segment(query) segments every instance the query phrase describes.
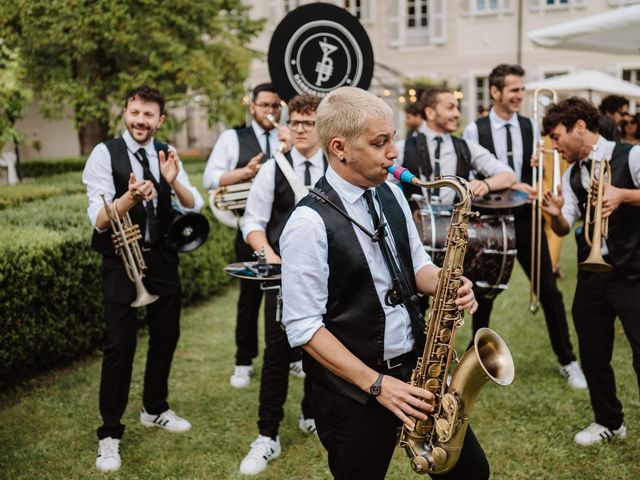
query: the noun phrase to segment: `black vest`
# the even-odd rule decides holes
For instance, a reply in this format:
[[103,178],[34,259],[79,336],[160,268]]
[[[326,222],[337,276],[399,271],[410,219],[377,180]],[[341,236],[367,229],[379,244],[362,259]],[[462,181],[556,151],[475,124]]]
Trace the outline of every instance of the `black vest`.
[[[119,198],[127,192],[129,179],[132,169],[125,141],[121,136],[104,142],[110,154],[112,171],[115,189],[115,198]],[[161,243],[168,232],[173,217],[171,206],[171,188],[160,174],[156,214],[159,234]],[[103,255],[109,257],[117,258],[111,237],[112,232],[110,228],[101,233],[94,229],[91,243],[91,247]],[[144,238],[146,223],[146,210],[140,201],[129,212],[132,223],[139,225],[140,231]],[[163,151],[168,157],[168,146],[154,140],[154,146],[157,152]]]
[[[626,204],[622,204],[609,216],[608,237],[606,241],[611,261],[616,269],[631,282],[640,279],[640,208]],[[628,164],[629,152],[634,145],[616,143],[610,162],[612,179],[611,183],[614,187],[636,190]],[[582,185],[579,164],[575,163],[571,168],[570,177],[570,185],[578,200],[583,221],[586,214],[587,191]],[[580,262],[586,259],[590,250],[584,238],[584,234],[576,235],[578,246],[578,261]]]
[[[422,174],[426,179],[430,179],[433,171],[433,167],[431,163],[426,137],[424,133],[419,133],[407,139],[405,143],[403,166],[419,178]],[[452,139],[455,153],[458,160],[456,167],[456,175],[467,180],[471,169],[471,154],[468,145],[464,140],[452,135]],[[406,198],[408,198],[413,194],[422,195],[422,188],[411,184],[402,183],[402,188]]]
[[[327,231],[329,272],[327,310],[323,320],[326,327],[346,348],[372,369],[379,371],[383,365],[385,320],[384,310],[377,295],[367,260],[351,223],[331,206],[318,200],[315,196],[308,195],[297,206],[309,206],[320,215]],[[408,273],[412,290],[416,288],[408,235],[404,214],[389,186],[384,183],[375,189],[395,240],[395,246],[404,270]],[[321,382],[327,387],[363,404],[371,397],[354,385],[342,379],[323,367],[310,356],[305,354],[305,371],[315,380]],[[413,335],[416,341],[416,350],[424,347],[424,325],[414,308],[409,310]],[[323,176],[315,186],[343,209],[343,205],[338,195]]]
[[[517,114],[518,121],[522,138],[523,149],[522,170],[520,181],[532,184],[532,169],[530,164],[530,160],[533,154],[533,128],[531,120],[526,117],[521,116]],[[495,157],[496,154],[491,129],[490,117],[486,116],[475,121],[478,130],[479,144],[491,152]]]
[[262,152],[262,149],[260,143],[256,137],[254,129],[250,126],[248,127],[236,129],[239,145],[239,154],[236,168],[240,168],[247,165],[251,158]]
[[[271,216],[266,228],[266,233],[269,244],[274,250],[280,256],[279,244],[279,240],[287,220],[295,206],[295,196],[289,182],[276,161],[275,168],[274,197],[272,207]],[[289,163],[293,166],[293,162],[290,153],[286,153],[285,157]],[[324,169],[326,172],[327,164],[326,159],[323,154]]]

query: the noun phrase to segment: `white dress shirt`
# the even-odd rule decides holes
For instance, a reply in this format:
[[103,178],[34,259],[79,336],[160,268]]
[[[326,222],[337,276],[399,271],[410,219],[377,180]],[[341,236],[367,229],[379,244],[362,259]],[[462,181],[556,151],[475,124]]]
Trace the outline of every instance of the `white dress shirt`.
[[[89,203],[87,212],[93,226],[95,227],[98,214],[104,204],[100,194],[104,194],[106,202],[112,202],[116,194],[111,165],[111,157],[105,143],[100,143],[91,152],[84,169],[82,179],[87,188],[87,194]],[[140,148],[144,148],[148,159],[150,172],[159,183],[160,175],[159,159],[152,140],[145,145],[141,145],[135,141],[129,132],[125,131],[122,136],[126,145],[132,170],[137,180],[143,180],[143,169],[141,163],[134,155]],[[194,197],[194,206],[190,209],[181,204],[176,196],[175,200],[182,212],[199,212],[204,202],[198,190],[190,184],[188,176],[184,169],[181,161],[179,161],[179,171],[176,179],[183,185],[190,190]],[[154,207],[157,207],[157,196],[153,199]],[[175,149],[169,146],[170,151]],[[145,200],[142,205],[147,205]]]
[[[203,186],[208,190],[212,190],[218,188],[222,175],[227,172],[236,169],[239,159],[239,140],[235,129],[228,129],[221,134],[216,143],[211,153],[206,165],[203,177]],[[253,119],[251,125],[262,150],[262,152],[266,152],[266,141],[265,130]],[[279,145],[278,131],[275,127],[269,131],[269,136],[270,152],[275,153]]]
[[[329,276],[327,232],[323,221],[317,212],[309,207],[299,207],[294,210],[280,238],[280,246],[282,257],[282,293],[284,301],[283,320],[291,347],[301,346],[309,342],[317,330],[323,326],[323,316],[326,312],[326,303],[328,299],[328,280]],[[413,349],[414,345],[409,315],[404,305],[392,307],[385,304],[385,295],[392,286],[391,276],[385,264],[380,247],[358,228],[352,225],[369,266],[379,300],[385,314],[384,355],[385,360],[394,358]],[[326,179],[339,196],[347,213],[369,231],[373,231],[373,223],[363,196],[364,190],[344,180],[329,166],[326,173]],[[429,256],[425,251],[413,221],[407,201],[398,187],[387,182],[404,212],[415,273],[425,266],[432,264]],[[389,243],[394,256],[398,262],[393,242],[391,238]],[[376,207],[380,215],[379,201],[375,200]]]
[[[512,148],[513,160],[516,177],[520,182],[522,177],[523,153],[523,143],[521,130],[517,115],[515,113],[506,121],[499,117],[492,108],[489,113],[489,117],[492,137],[497,159],[504,164],[508,166],[507,150],[506,124],[510,124],[510,130],[512,141]],[[472,122],[464,128],[463,137],[470,144],[479,144],[479,135],[476,123]],[[540,137],[540,134],[536,124],[532,122],[534,142],[533,149],[534,154],[537,147],[537,143]],[[531,162],[530,158],[525,161]]]
[[[249,233],[255,231],[265,231],[271,217],[274,198],[276,163],[273,158],[262,165],[254,179],[248,197],[244,215],[239,222],[245,242]],[[311,157],[307,159],[294,147],[291,151],[294,173],[297,179],[304,185],[305,161],[311,162],[310,171],[312,188],[324,174],[324,162],[321,148]]]
[[[431,181],[435,179],[435,152],[437,144],[436,137],[439,136],[443,139],[440,149],[440,175],[456,175],[458,160],[450,133],[440,134],[427,127],[426,122],[424,122],[418,131],[426,136],[427,146],[431,163],[433,167],[431,178],[426,178],[421,174],[422,180]],[[507,165],[500,162],[487,150],[483,147],[476,143],[471,142],[467,142],[471,156],[471,169],[475,172],[479,173],[486,177],[490,177],[503,172],[513,172]],[[440,188],[439,203],[449,205],[454,203],[456,193],[453,189],[447,188]],[[399,152],[398,161],[401,166],[402,165],[404,154],[404,150]],[[427,196],[427,191],[423,188],[423,195]]]
[[[571,228],[577,220],[581,218],[581,213],[578,199],[573,190],[570,183],[571,173],[574,168],[580,168],[580,176],[582,185],[587,191],[589,188],[590,172],[585,163],[588,159],[587,158],[573,164],[564,172],[562,180],[562,191],[564,199],[564,204],[562,208],[562,215],[568,223]],[[629,153],[629,167],[632,179],[636,188],[640,188],[640,146],[634,146]],[[595,157],[595,164],[596,172],[598,172],[600,161],[604,158],[611,159],[612,153],[615,146],[615,142],[606,140],[603,136],[599,136],[597,144],[598,148]],[[601,251],[602,255],[608,254],[608,250],[605,239],[603,237]]]

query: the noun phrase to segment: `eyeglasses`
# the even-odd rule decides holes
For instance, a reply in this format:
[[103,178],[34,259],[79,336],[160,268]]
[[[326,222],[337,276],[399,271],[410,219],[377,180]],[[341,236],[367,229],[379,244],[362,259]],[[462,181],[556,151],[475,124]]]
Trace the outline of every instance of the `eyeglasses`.
[[290,120],[287,123],[288,128],[293,131],[296,131],[301,125],[303,132],[307,132],[314,128],[316,122],[308,120],[304,121]]
[[269,104],[271,103],[255,103],[255,104],[258,108],[265,109],[265,110],[270,108],[274,110],[278,110],[281,108],[281,104],[279,103]]

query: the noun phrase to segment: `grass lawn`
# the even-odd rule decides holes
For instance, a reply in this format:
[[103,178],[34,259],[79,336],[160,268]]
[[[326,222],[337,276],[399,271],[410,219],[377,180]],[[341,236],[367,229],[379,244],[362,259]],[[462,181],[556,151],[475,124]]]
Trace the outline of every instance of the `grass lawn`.
[[[640,479],[640,416],[638,388],[631,364],[631,353],[619,323],[613,360],[618,386],[618,395],[624,405],[629,433],[626,441],[586,448],[573,444],[573,434],[593,421],[587,391],[572,391],[560,376],[550,347],[542,313],[532,316],[528,311],[528,281],[517,265],[508,291],[499,296],[494,309],[492,325],[510,345],[516,366],[516,379],[510,387],[485,386],[472,415],[473,428],[488,455],[495,479]],[[182,335],[174,361],[170,386],[172,407],[193,422],[193,431],[181,435],[142,427],[138,422],[147,336],[141,334],[134,370],[129,406],[123,418],[128,427],[122,445],[123,468],[109,479],[243,479],[236,471],[258,431],[256,426],[259,373],[248,390],[234,390],[227,382],[233,366],[236,288],[230,288],[221,295],[183,312]],[[52,372],[0,397],[0,479],[80,479],[105,478],[95,470],[96,428],[100,422],[97,405],[101,356],[97,353],[65,369]],[[330,479],[324,451],[315,437],[302,435],[297,426],[303,382],[292,378],[285,418],[280,431],[283,452],[259,478],[268,479]],[[565,241],[562,264],[567,277],[559,282],[569,311],[575,282],[574,240]],[[388,479],[421,478],[412,473],[404,452],[397,450],[389,470]],[[462,347],[469,341],[470,322],[462,328],[458,340]]]

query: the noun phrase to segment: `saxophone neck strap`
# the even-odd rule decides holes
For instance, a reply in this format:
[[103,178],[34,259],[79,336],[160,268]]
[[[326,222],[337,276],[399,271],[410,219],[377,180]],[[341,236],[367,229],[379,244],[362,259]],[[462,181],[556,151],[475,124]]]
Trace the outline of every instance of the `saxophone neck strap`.
[[392,288],[387,291],[385,295],[385,303],[389,306],[396,306],[403,303],[409,309],[409,304],[416,305],[419,300],[417,295],[412,289],[406,273],[403,269],[402,262],[394,262],[393,258],[388,245],[385,239],[387,238],[386,223],[381,221],[377,229],[373,233],[353,218],[341,207],[334,202],[324,193],[316,189],[311,189],[308,193],[317,198],[322,202],[328,204],[371,239],[371,241],[380,245],[385,265],[390,275],[392,282]]

